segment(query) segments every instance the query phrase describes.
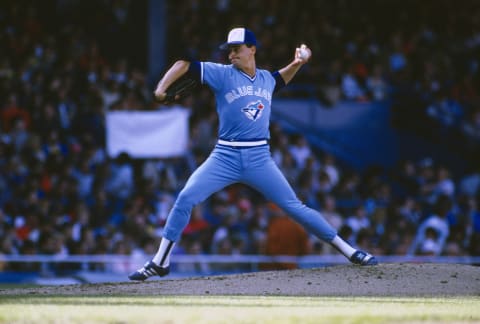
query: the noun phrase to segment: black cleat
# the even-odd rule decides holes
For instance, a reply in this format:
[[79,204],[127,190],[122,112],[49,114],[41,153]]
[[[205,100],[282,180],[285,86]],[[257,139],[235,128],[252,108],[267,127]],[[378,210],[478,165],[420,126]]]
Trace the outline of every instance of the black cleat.
[[350,257],[350,261],[355,264],[363,266],[369,266],[378,265],[378,262],[376,258],[368,253],[365,252],[360,250],[358,250]]
[[130,280],[139,281],[143,281],[150,277],[154,276],[158,276],[162,277],[168,275],[170,270],[168,266],[164,268],[157,265],[152,261],[148,261],[150,262],[145,263],[144,267],[130,274],[128,277]]

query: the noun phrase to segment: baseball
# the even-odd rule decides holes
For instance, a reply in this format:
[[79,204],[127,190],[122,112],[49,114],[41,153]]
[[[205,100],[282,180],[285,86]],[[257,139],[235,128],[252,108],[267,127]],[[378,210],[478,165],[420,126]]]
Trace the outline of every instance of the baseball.
[[305,44],[302,44],[298,50],[298,55],[297,53],[298,58],[302,59],[303,60],[307,60],[310,56],[310,52],[307,48]]

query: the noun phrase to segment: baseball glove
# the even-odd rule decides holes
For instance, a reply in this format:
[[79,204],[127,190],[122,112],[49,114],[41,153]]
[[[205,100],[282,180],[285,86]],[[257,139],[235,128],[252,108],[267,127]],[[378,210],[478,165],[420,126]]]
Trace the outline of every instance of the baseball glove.
[[178,101],[190,95],[195,89],[198,85],[198,81],[195,80],[190,77],[184,76],[172,83],[168,88],[166,92],[166,96],[163,102],[169,103],[173,102]]

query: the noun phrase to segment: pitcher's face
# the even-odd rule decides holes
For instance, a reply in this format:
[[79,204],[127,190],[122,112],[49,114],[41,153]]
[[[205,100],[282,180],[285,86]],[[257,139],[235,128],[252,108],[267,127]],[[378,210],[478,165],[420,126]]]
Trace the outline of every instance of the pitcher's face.
[[254,56],[256,51],[256,46],[251,46],[249,47],[244,44],[239,45],[233,45],[229,46],[229,54],[228,56],[231,63],[236,67],[243,70],[251,64],[252,60],[254,60]]

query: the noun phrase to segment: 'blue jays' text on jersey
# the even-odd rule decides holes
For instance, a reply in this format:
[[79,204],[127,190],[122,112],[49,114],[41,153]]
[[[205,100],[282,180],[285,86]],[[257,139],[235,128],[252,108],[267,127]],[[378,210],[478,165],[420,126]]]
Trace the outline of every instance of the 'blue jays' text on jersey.
[[269,123],[271,111],[271,105],[272,95],[275,88],[276,80],[268,70],[257,69],[255,77],[251,77],[242,71],[231,65],[226,65],[208,62],[200,62],[201,66],[200,77],[202,84],[206,84],[211,88],[215,95],[216,99],[217,110],[219,118],[219,138],[227,140],[235,140],[240,141],[244,140],[265,139],[270,139],[269,128]]

